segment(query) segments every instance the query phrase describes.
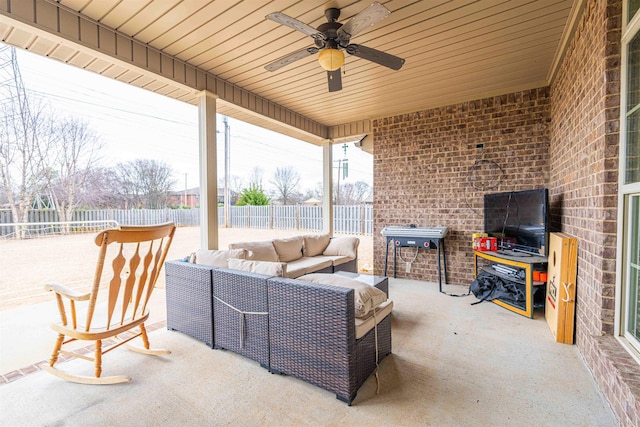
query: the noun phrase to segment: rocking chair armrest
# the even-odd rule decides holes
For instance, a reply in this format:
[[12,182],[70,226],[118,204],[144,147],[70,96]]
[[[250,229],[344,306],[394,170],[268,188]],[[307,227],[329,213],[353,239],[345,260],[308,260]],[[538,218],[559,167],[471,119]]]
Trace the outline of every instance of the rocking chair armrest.
[[45,291],[52,291],[60,295],[72,300],[79,301],[87,301],[90,297],[90,293],[81,293],[71,289],[59,283],[49,283],[45,285]]

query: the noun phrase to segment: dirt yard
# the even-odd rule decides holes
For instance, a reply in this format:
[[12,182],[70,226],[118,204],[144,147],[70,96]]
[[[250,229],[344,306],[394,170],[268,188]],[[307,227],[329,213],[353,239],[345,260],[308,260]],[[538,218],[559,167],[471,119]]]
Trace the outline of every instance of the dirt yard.
[[[51,300],[53,296],[43,290],[44,283],[59,282],[78,290],[88,290],[94,271],[98,249],[93,240],[95,234],[82,234],[78,235],[46,237],[26,240],[0,240],[0,310]],[[246,241],[265,240],[278,237],[286,237],[304,234],[295,230],[219,229],[219,248],[226,249],[229,243]],[[181,258],[200,248],[200,229],[196,227],[186,227],[177,229],[167,260]],[[373,264],[373,245],[371,236],[356,236],[361,239],[358,251],[359,271],[366,272]],[[164,275],[158,281],[157,286],[164,287]]]

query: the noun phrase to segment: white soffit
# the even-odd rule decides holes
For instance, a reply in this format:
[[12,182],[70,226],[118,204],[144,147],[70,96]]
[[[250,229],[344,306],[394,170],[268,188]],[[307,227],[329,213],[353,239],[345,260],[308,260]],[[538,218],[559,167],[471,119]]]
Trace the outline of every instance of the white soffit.
[[[314,54],[272,73],[264,69],[265,65],[289,53],[313,45],[312,37],[264,18],[268,13],[280,11],[314,27],[326,21],[324,10],[329,7],[341,8],[340,22],[344,23],[371,4],[371,0],[275,0],[271,2],[228,0],[205,1],[157,0],[117,1],[95,0],[37,0],[33,1],[1,0],[0,5],[0,35],[6,43],[193,104],[204,80],[219,91],[231,91],[218,102],[221,113],[316,144],[331,138],[337,140],[361,137],[371,131],[369,120],[548,85],[584,0],[542,0],[527,2],[516,0],[465,0],[379,1],[392,12],[390,16],[354,37],[351,42],[387,52],[407,60],[401,70],[395,71],[347,54],[342,76],[343,90],[328,93],[326,72],[319,67]],[[97,52],[91,47],[100,44],[103,52]]]

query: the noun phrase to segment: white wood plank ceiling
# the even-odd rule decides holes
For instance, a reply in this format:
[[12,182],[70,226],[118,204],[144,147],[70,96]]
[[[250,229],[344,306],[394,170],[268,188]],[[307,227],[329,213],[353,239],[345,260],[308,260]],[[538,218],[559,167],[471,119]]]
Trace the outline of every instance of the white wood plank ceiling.
[[[387,52],[407,60],[401,70],[395,71],[354,56],[346,55],[342,78],[343,90],[328,93],[326,73],[312,55],[274,72],[265,70],[265,65],[291,52],[315,45],[311,37],[265,18],[268,13],[280,11],[314,27],[326,22],[324,11],[331,6],[341,9],[340,22],[344,23],[371,4],[372,0],[214,0],[37,0],[32,23],[16,19],[25,0],[0,0],[0,36],[4,42],[190,103],[197,102],[194,87],[179,85],[126,61],[115,61],[81,43],[75,20],[93,23],[101,28],[109,28],[125,39],[133,40],[239,88],[282,109],[299,115],[284,124],[251,111],[251,103],[222,103],[221,112],[316,143],[328,136],[343,137],[367,133],[370,119],[388,116],[549,85],[574,21],[582,6],[582,0],[377,0],[392,12],[388,17],[353,37],[352,42]],[[295,130],[301,117],[317,124],[318,131]],[[38,23],[54,18],[57,35]],[[78,38],[78,43],[60,42],[61,35],[71,42]],[[73,13],[60,14],[59,8]]]

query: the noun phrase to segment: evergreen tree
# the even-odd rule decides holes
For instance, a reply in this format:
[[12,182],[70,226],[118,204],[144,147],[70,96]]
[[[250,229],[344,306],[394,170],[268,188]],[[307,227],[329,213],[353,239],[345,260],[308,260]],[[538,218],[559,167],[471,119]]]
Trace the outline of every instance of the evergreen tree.
[[241,193],[236,204],[238,206],[243,206],[247,205],[260,206],[268,205],[270,203],[270,199],[267,197],[262,189],[255,185],[250,185],[250,188],[244,188]]

